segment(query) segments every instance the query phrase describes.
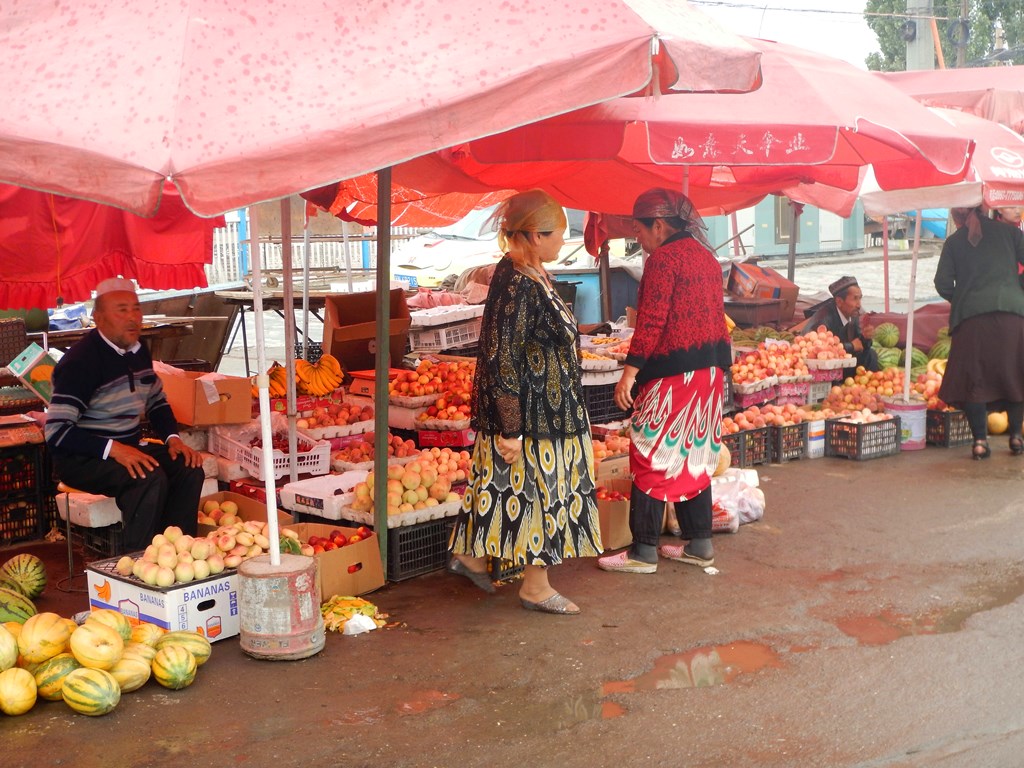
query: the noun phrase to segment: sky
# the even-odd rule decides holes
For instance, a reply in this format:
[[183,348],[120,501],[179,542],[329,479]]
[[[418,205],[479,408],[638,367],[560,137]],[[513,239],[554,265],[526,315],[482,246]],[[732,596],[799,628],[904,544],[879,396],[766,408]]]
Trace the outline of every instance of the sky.
[[867,55],[878,49],[877,40],[863,18],[865,0],[689,0],[690,5],[716,20],[730,31],[742,35],[778,41],[840,58],[862,69],[866,69],[864,61]]

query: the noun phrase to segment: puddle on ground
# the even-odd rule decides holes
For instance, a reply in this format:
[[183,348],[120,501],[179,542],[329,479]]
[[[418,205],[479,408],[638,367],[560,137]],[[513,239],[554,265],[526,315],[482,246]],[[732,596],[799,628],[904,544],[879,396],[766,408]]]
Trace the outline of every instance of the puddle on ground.
[[436,690],[417,691],[397,704],[396,711],[402,715],[408,715],[421,714],[447,705],[461,698],[460,694],[449,693]]
[[982,587],[979,594],[970,605],[957,605],[941,607],[915,615],[900,613],[892,609],[886,609],[877,613],[842,617],[836,621],[837,628],[848,636],[857,640],[860,645],[884,645],[907,636],[942,634],[961,631],[971,616],[1012,603],[1024,594],[1024,575],[1008,581],[1003,581]]
[[754,673],[766,668],[781,668],[783,664],[778,655],[771,647],[760,643],[742,641],[737,643],[703,647],[677,654],[663,656],[656,661],[651,671],[629,680],[606,682],[602,688],[602,695],[650,690],[708,687],[730,683],[740,676]]

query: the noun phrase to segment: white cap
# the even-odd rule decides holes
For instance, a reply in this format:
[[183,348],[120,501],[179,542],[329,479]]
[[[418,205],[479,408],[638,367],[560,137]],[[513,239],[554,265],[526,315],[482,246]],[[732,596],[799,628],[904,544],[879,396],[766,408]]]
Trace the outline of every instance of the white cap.
[[110,292],[136,292],[136,288],[133,282],[128,279],[118,277],[116,278],[110,278],[103,281],[98,285],[95,292],[97,297]]

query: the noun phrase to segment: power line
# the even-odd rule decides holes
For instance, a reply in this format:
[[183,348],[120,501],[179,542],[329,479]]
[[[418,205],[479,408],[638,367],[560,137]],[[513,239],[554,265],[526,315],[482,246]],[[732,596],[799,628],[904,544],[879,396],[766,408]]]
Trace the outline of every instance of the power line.
[[[872,17],[906,19],[923,18],[919,15],[904,13],[890,13],[859,11],[848,11],[832,9],[792,8],[770,6],[764,3],[748,2],[733,2],[729,0],[690,0],[690,5],[701,6],[711,6],[734,9],[746,9],[765,12],[770,11],[779,12],[812,14],[836,16]],[[953,20],[952,16],[927,16],[938,21],[946,21]]]

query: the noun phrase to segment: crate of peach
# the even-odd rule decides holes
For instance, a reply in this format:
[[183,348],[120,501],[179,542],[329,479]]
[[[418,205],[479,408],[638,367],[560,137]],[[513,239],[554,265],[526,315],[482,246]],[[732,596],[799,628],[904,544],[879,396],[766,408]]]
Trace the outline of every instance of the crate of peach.
[[615,370],[621,367],[619,360],[613,358],[600,352],[583,349],[580,352],[580,366],[583,371],[610,371]]
[[468,359],[441,361],[424,358],[419,361],[415,370],[402,372],[389,382],[389,400],[392,404],[408,408],[428,407],[437,404],[440,399],[450,399],[457,394],[463,397],[465,402],[469,402],[475,368],[475,361]]
[[595,462],[606,458],[628,454],[631,442],[629,436],[607,435],[602,439],[592,439]]
[[[397,528],[456,515],[461,511],[462,499],[456,488],[467,479],[471,455],[465,451],[458,452],[447,449],[430,449],[422,451],[416,460],[403,465],[389,466],[386,492],[387,528]],[[350,495],[342,498],[341,518],[374,526],[375,475],[370,471],[364,481],[356,484]]]
[[[331,457],[331,469],[335,472],[342,472],[354,470],[372,470],[374,465],[374,433],[366,433],[362,438],[332,452]],[[413,440],[404,440],[399,436],[388,433],[387,446],[388,464],[400,464],[407,463],[415,459],[419,452]]]
[[356,401],[345,401],[338,403],[332,403],[324,407],[314,408],[309,415],[298,418],[296,422],[297,428],[301,429],[315,439],[320,440],[343,437],[365,433],[373,429],[374,410],[369,400],[364,403]]
[[[230,430],[223,427],[217,427],[209,431],[209,451],[239,464],[258,480],[264,480],[266,476],[261,434],[247,426],[240,430]],[[300,474],[321,475],[330,472],[330,445],[328,441],[318,440],[297,430],[295,463]],[[279,479],[290,472],[290,455],[287,432],[275,431],[272,437],[272,470],[275,478]]]

